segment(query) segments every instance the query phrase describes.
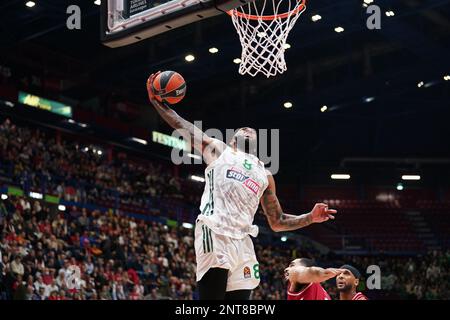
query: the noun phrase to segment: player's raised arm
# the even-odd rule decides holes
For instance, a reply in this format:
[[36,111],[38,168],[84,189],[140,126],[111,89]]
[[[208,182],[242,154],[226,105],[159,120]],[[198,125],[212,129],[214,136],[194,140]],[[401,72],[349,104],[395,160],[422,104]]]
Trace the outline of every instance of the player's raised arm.
[[311,266],[313,267],[297,266],[290,266],[285,269],[285,278],[291,282],[289,283],[297,283],[301,284],[314,283],[320,283],[328,280],[337,276],[346,270],[342,269],[330,268],[325,269],[320,267]]
[[163,119],[174,129],[179,131],[180,134],[188,141],[190,141],[191,145],[201,153],[206,163],[208,164],[217,158],[222,153],[226,146],[222,141],[210,137],[192,123],[186,120],[179,115],[171,108],[166,104],[161,103],[155,98],[151,84],[152,84],[154,79],[160,72],[150,75],[147,81],[147,90],[150,102]]
[[274,179],[272,175],[268,172],[268,181],[269,183],[261,198],[260,202],[269,224],[273,231],[277,232],[294,230],[305,227],[313,223],[320,223],[334,218],[333,214],[337,213],[337,211],[332,209],[328,209],[328,205],[321,203],[316,204],[311,212],[300,215],[293,215],[284,213],[278,200],[276,193],[276,188]]

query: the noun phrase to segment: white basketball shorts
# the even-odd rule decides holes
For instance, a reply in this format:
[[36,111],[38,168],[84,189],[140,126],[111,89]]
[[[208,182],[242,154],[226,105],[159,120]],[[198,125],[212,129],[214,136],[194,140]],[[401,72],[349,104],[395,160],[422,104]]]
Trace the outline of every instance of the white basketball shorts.
[[197,221],[195,228],[195,248],[197,267],[196,278],[199,282],[210,268],[222,268],[228,270],[228,279],[226,291],[245,290],[252,290],[259,285],[260,279],[259,264],[256,257],[252,240],[249,235],[242,239],[236,239],[217,234],[209,228],[202,221]]

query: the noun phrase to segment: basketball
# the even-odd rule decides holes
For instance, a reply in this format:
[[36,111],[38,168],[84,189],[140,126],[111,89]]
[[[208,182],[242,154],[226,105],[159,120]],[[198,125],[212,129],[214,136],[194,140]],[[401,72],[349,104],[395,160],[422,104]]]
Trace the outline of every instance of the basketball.
[[154,80],[152,86],[153,92],[157,100],[161,102],[166,102],[170,104],[175,104],[179,102],[184,98],[186,91],[186,84],[184,79],[179,73],[172,71],[164,71],[159,74]]

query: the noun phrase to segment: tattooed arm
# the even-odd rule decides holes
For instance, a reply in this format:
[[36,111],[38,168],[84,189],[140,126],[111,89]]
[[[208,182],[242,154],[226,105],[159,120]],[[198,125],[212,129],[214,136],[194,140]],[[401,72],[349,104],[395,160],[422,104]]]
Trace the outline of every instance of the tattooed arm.
[[326,269],[319,267],[311,266],[313,267],[297,266],[290,266],[285,269],[285,279],[289,281],[292,285],[297,283],[301,284],[314,283],[320,283],[328,280],[337,276],[345,271],[345,269],[328,268]]
[[149,99],[151,103],[159,114],[170,126],[181,134],[186,141],[190,141],[191,146],[192,146],[201,153],[206,163],[208,164],[217,158],[222,153],[226,146],[222,141],[212,138],[207,135],[199,128],[192,123],[186,120],[180,116],[166,104],[159,102],[154,96],[152,87],[153,79],[161,72],[157,72],[149,77],[147,81],[147,88]]
[[300,215],[293,215],[284,213],[278,200],[276,193],[275,181],[272,175],[268,173],[268,178],[269,184],[264,193],[260,201],[265,215],[272,230],[276,232],[296,230],[307,226],[313,223],[320,223],[334,218],[333,214],[337,213],[337,210],[328,209],[328,205],[321,203],[316,204],[311,212]]

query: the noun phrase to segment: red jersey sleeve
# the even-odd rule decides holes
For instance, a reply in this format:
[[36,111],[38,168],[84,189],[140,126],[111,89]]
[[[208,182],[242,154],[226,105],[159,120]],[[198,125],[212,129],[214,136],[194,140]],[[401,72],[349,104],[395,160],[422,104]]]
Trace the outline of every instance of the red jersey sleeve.
[[[321,285],[320,283],[309,283],[305,288],[298,292],[293,292],[288,289],[287,295],[288,300],[331,300],[331,298],[325,290]],[[289,284],[288,288],[291,286]]]

